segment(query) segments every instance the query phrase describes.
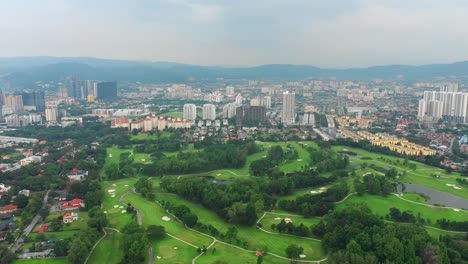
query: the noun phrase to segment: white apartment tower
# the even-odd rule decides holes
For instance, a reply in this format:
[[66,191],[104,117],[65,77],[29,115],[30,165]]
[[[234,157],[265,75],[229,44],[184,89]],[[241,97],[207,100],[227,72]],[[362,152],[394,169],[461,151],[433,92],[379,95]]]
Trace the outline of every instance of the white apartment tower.
[[241,94],[238,94],[235,99],[235,103],[238,105],[242,105],[243,103],[243,98]]
[[204,104],[203,107],[203,120],[215,120],[216,118],[216,106],[212,104]]
[[418,113],[418,119],[424,121],[436,121],[442,118],[443,119],[449,121],[461,123],[468,123],[468,93],[458,92],[458,85],[445,85],[440,88],[440,91],[425,91],[423,99],[419,100]]
[[45,109],[46,121],[49,122],[57,122],[58,116],[58,112],[57,108],[53,107],[49,107]]
[[184,104],[183,109],[183,118],[189,120],[195,120],[197,117],[197,112],[196,105],[194,104]]
[[282,103],[283,101],[282,110],[282,116],[281,120],[283,124],[290,125],[294,124],[295,122],[295,115],[296,117],[295,108],[295,93],[291,93],[287,91],[283,93],[283,98]]

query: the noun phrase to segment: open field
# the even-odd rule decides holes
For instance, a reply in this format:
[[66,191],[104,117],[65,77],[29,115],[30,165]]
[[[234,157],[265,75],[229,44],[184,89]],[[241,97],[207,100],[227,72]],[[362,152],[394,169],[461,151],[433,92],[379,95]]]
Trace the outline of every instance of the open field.
[[229,227],[234,226],[238,229],[238,238],[242,241],[247,242],[249,250],[258,250],[265,247],[270,251],[281,256],[285,256],[285,249],[290,244],[297,244],[302,246],[307,257],[306,260],[314,260],[321,259],[325,256],[319,241],[309,240],[303,238],[269,234],[253,227],[248,227],[230,224],[226,222],[213,212],[200,205],[191,202],[174,195],[157,195],[157,200],[162,200],[169,201],[173,204],[183,204],[189,207],[198,217],[199,221],[205,224],[210,224],[217,228],[222,233],[226,232]]
[[[457,173],[453,173],[449,174],[443,170],[439,168],[432,167],[422,163],[411,161],[409,162],[416,164],[416,170],[410,170],[409,168],[402,165],[404,159],[376,153],[369,152],[358,148],[354,148],[346,146],[333,146],[332,148],[336,151],[341,151],[345,150],[355,152],[358,156],[354,157],[350,155],[350,162],[357,164],[367,163],[368,164],[374,164],[381,167],[386,168],[394,167],[400,172],[407,174],[399,179],[402,182],[419,184],[440,191],[453,194],[464,198],[468,198],[468,192],[465,186],[462,189],[458,190],[445,184],[452,184],[459,185],[455,180],[461,176]],[[400,160],[400,164],[392,164],[377,159],[381,157],[394,161]],[[434,177],[435,173],[440,176],[438,178]],[[362,159],[362,157],[372,158],[370,159]]]
[[[426,226],[427,225],[436,227],[436,220],[444,218],[454,221],[466,221],[468,218],[468,213],[463,211],[454,211],[453,209],[443,208],[432,208],[427,206],[415,204],[401,199],[392,194],[386,197],[372,195],[356,196],[351,196],[345,201],[337,205],[337,209],[344,208],[354,203],[365,203],[377,216],[384,216],[388,214],[390,208],[394,207],[399,209],[402,211],[411,211],[416,217],[419,213],[422,218],[426,220]],[[430,223],[427,222],[429,218]]]
[[110,264],[117,264],[121,261],[123,257],[123,253],[121,249],[121,241],[122,235],[114,230],[106,229],[107,234],[105,238],[96,246],[95,250],[88,261],[89,264],[99,264],[103,263]]

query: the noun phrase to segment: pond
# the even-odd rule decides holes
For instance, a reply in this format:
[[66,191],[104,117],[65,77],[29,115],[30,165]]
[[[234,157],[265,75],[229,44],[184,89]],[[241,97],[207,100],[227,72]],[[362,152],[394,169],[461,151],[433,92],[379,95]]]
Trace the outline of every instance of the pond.
[[[468,199],[466,199],[450,194],[432,189],[421,185],[409,183],[404,183],[405,188],[404,192],[423,194],[424,196],[428,197],[428,201],[430,204],[447,206],[448,207],[458,208],[468,210]],[[398,185],[397,188],[398,192],[402,191],[401,185]]]

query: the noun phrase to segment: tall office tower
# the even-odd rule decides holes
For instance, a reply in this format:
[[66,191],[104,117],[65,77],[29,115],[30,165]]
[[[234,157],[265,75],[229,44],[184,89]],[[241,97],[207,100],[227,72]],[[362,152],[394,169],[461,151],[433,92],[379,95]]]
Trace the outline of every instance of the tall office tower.
[[183,107],[183,118],[189,120],[195,120],[197,117],[197,109],[195,104],[184,104]]
[[211,104],[204,104],[203,107],[203,120],[215,120],[216,118],[216,109],[215,105]]
[[45,109],[46,121],[49,122],[57,122],[58,118],[58,109],[55,107],[49,107]]
[[77,77],[72,77],[68,79],[67,84],[67,89],[68,87],[67,93],[68,97],[76,98],[77,99],[81,99],[81,93],[82,81]]
[[87,86],[85,82],[81,82],[80,85],[80,95],[79,99],[84,100],[86,100],[88,95],[88,90]]
[[238,105],[242,105],[243,103],[243,98],[241,94],[238,94],[235,99],[235,103]]
[[37,111],[44,111],[45,107],[45,96],[43,91],[34,91],[32,92],[24,92],[21,94],[23,101],[23,105],[26,106],[33,106],[35,107]]
[[58,89],[57,96],[60,98],[65,99],[69,97],[68,94],[68,87],[66,85],[62,84],[61,83]]
[[295,93],[291,93],[287,91],[283,93],[283,97],[282,102],[283,100],[282,111],[282,116],[281,120],[283,124],[290,125],[295,123],[295,115],[296,117],[295,108]]
[[90,80],[86,80],[85,84],[86,84],[87,95],[93,95],[91,96],[95,97],[95,93],[94,95],[95,90],[95,88],[94,90],[95,84],[96,82]]
[[24,107],[22,97],[21,95],[14,94],[6,97],[5,103],[7,107],[9,107],[13,113],[24,111]]
[[111,100],[117,98],[117,83],[115,82],[101,82],[97,83],[97,98],[101,100]]
[[235,117],[236,113],[236,109],[237,107],[235,103],[230,103],[223,106],[223,118],[231,118]]
[[235,94],[235,88],[232,86],[226,86],[226,96],[229,97],[233,97]]

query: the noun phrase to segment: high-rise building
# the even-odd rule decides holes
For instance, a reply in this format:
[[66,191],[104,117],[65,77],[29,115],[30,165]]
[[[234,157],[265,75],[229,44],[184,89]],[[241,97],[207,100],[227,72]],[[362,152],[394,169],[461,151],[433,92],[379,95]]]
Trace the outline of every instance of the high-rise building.
[[203,120],[215,120],[216,118],[216,106],[212,104],[204,104],[203,107]]
[[195,104],[184,104],[183,107],[183,118],[189,120],[195,120],[197,117],[197,109]]
[[111,100],[117,98],[117,83],[115,82],[101,82],[97,83],[95,98],[102,100]]
[[271,105],[272,101],[271,96],[264,96],[263,99],[264,100],[262,105],[266,107],[267,109],[271,109]]
[[241,126],[243,121],[245,121],[264,122],[266,118],[266,107],[264,106],[250,106],[244,105],[236,108],[236,125]]
[[55,107],[49,107],[45,109],[46,121],[49,122],[57,122],[58,118],[58,109]]
[[287,125],[291,125],[295,123],[295,115],[296,117],[295,108],[295,93],[291,93],[287,91],[283,93],[283,97],[282,102],[283,102],[282,109],[282,115],[281,119],[282,123]]
[[13,94],[6,97],[5,102],[6,106],[10,108],[13,113],[24,111],[24,107],[23,103],[22,96],[17,94]]
[[37,111],[44,111],[45,107],[45,99],[44,92],[42,91],[34,91],[30,92],[24,92],[21,94],[23,101],[23,105],[26,106],[33,106],[35,107]]
[[77,99],[81,99],[81,94],[83,83],[78,77],[72,77],[67,80],[67,96],[70,97]]

